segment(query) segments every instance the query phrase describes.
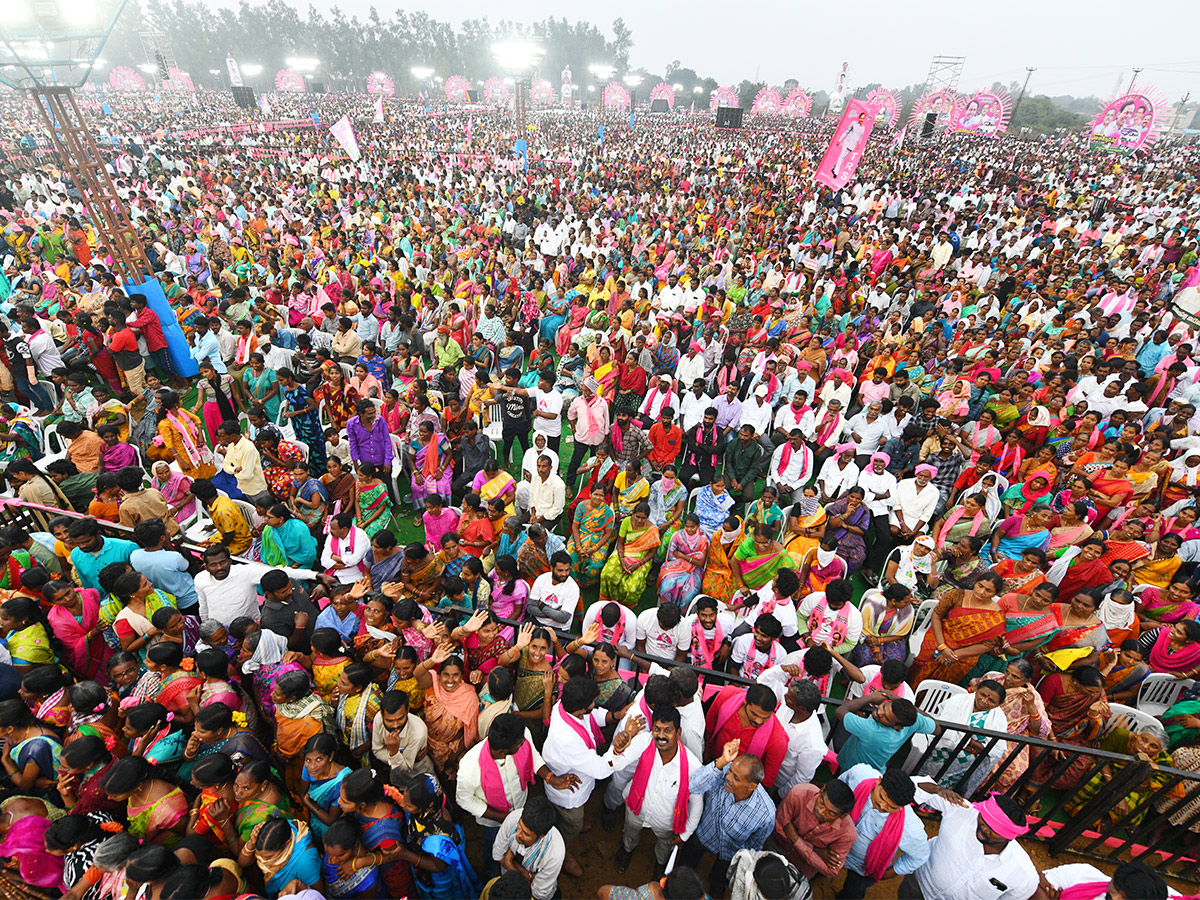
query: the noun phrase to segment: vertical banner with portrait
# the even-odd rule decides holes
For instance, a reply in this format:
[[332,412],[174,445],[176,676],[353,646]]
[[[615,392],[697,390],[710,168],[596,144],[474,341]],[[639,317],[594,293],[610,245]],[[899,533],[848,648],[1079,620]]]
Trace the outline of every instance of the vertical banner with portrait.
[[850,99],[846,103],[841,120],[814,176],[816,181],[834,190],[838,190],[845,186],[853,175],[865,150],[875,119],[877,107],[857,99]]

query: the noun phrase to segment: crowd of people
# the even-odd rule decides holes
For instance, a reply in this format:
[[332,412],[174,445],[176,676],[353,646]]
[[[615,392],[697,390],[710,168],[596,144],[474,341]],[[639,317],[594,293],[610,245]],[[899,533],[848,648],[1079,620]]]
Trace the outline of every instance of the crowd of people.
[[[1196,152],[1169,146],[1139,159],[1089,154],[1082,139],[938,138],[899,149],[874,139],[849,187],[832,193],[812,181],[833,123],[718,131],[699,117],[648,116],[597,135],[594,115],[560,110],[538,116],[528,161],[513,158],[510,115],[394,103],[380,124],[362,97],[279,98],[321,118],[354,117],[363,157],[351,162],[321,128],[228,134],[229,100],[201,93],[175,110],[106,97],[106,162],[170,310],[126,285],[68,175],[42,150],[28,104],[3,102],[31,139],[8,150],[0,186],[0,464],[10,495],[48,524],[0,528],[0,891],[5,897],[526,898],[597,895],[603,900],[794,900],[883,896],[930,900],[1165,900],[1170,888],[1144,857],[1106,873],[1087,863],[1037,867],[1023,839],[1060,796],[1066,813],[1185,857],[1200,846],[1194,775],[1200,772],[1200,525],[1200,387]],[[603,872],[585,849],[592,829],[620,834]],[[622,886],[648,829],[650,881]],[[1165,711],[1135,710],[1144,687],[1167,683]],[[1027,738],[1075,746],[1045,754]]]

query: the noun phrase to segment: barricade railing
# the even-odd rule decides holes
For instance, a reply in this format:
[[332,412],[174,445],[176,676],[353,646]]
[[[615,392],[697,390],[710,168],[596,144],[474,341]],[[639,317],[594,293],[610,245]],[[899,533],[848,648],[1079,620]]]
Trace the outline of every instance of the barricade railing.
[[[1170,876],[1200,884],[1200,773],[1156,765],[1137,757],[1095,748],[994,731],[934,718],[941,731],[920,754],[903,748],[892,761],[906,771],[964,794],[974,782],[973,797],[1000,791],[1018,800],[1028,812],[1029,838],[1045,842],[1052,854],[1066,853],[1115,864],[1135,858]],[[49,521],[58,516],[89,518],[80,514],[10,499],[0,499],[0,526],[16,525],[31,531],[49,531]],[[683,666],[693,669],[708,688],[717,685],[748,686],[756,682],[737,673],[708,668],[631,649],[631,658],[667,669]],[[182,542],[176,544],[198,571],[205,544]],[[132,539],[132,528],[101,520],[101,532],[107,536]],[[1001,776],[1023,758],[1026,766],[1017,779],[1000,790]],[[836,738],[838,726],[834,712],[844,701],[822,697]],[[965,769],[948,778],[948,773],[963,753],[976,757]],[[465,619],[474,610],[453,606],[445,611]],[[949,749],[940,763],[931,763],[936,748]],[[578,637],[569,630],[548,628],[562,638]],[[518,626],[523,622],[498,616],[503,625]],[[1096,790],[1088,786],[1095,777],[1106,782]],[[1070,784],[1059,783],[1071,773]]]

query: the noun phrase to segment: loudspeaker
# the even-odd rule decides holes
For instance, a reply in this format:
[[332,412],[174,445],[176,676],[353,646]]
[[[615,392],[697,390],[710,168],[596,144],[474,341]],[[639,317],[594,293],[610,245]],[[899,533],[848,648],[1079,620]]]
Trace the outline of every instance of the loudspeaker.
[[718,107],[716,111],[715,126],[721,128],[729,128],[740,129],[742,126],[743,110],[741,108],[725,107]]
[[324,82],[316,81],[309,82],[308,89],[310,93],[321,94],[326,93],[326,86]]
[[659,98],[651,101],[650,112],[657,113],[665,113],[670,111],[670,108],[666,99]]
[[169,71],[164,56],[160,51],[156,51],[154,55],[159,77],[163,81],[169,81]]
[[467,90],[468,102],[475,103],[483,102],[483,92],[480,90]]
[[257,105],[254,88],[247,86],[233,86],[232,89],[233,98],[236,105],[241,108],[253,108]]
[[937,118],[937,112],[930,112],[926,114],[922,127],[921,137],[926,138],[931,136],[934,130]]

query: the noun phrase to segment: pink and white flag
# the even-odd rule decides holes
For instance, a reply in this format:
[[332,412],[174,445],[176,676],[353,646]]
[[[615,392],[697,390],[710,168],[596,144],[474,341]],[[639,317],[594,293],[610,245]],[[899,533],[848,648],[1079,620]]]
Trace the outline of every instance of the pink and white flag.
[[259,104],[260,110],[264,116],[271,117],[273,113],[273,109],[271,106],[269,101],[265,95],[260,95],[259,100]]
[[345,151],[352,161],[357,162],[361,155],[356,137],[349,116],[345,115],[330,127],[330,132]]
[[382,96],[378,96],[376,99],[373,119],[375,124],[381,124],[385,121],[384,117],[383,100]]
[[838,191],[850,181],[865,151],[878,109],[876,105],[856,99],[850,99],[846,103],[842,117],[814,177],[816,181]]
[[907,123],[896,135],[893,139],[891,149],[895,150],[899,150],[902,148],[906,134],[907,128]]

